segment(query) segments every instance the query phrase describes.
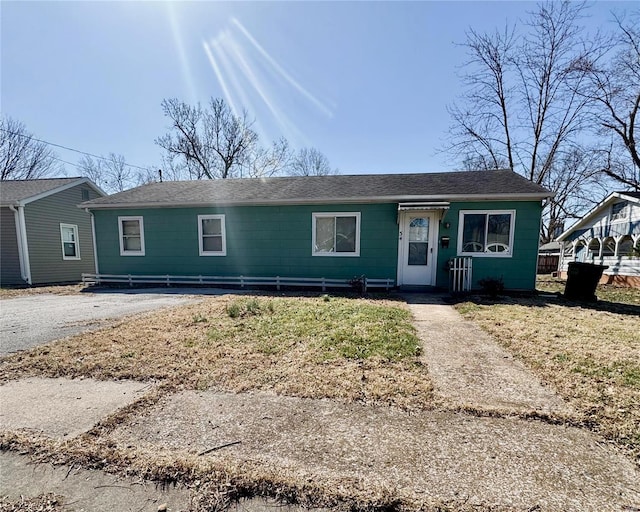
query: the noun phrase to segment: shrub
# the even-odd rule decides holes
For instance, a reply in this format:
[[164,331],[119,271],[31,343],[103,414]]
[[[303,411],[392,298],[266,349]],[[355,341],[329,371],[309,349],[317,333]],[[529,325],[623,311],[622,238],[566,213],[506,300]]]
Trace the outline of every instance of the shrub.
[[504,289],[504,283],[502,277],[498,278],[492,278],[490,277],[479,280],[478,282],[482,289],[483,293],[492,297],[497,297]]

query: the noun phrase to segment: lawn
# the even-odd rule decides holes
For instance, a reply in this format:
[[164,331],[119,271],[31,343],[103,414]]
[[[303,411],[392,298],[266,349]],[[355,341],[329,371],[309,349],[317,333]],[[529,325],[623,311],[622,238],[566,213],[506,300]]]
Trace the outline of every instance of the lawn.
[[[258,390],[298,397],[325,398],[395,406],[410,410],[447,407],[436,399],[409,310],[403,302],[395,300],[306,295],[233,295],[206,297],[198,303],[129,317],[100,330],[70,338],[0,359],[0,381],[25,376],[82,377],[162,382],[163,386],[148,401],[153,402],[159,395],[182,389],[208,389],[237,392]],[[598,290],[599,302],[592,305],[566,302],[554,293],[563,285],[551,280],[540,284],[545,293],[535,297],[490,299],[473,295],[455,306],[463,316],[478,323],[564,397],[578,412],[583,424],[621,446],[637,458],[640,447],[640,291],[607,287]],[[199,478],[210,470],[189,459],[164,459],[142,451],[132,452],[95,433],[53,446],[31,438],[29,433],[6,433],[2,442],[14,449],[55,454],[66,462],[125,469],[163,481]],[[254,482],[243,475],[241,480],[255,492],[259,481],[261,492],[276,495],[261,472]],[[122,420],[119,412],[100,427],[108,430],[110,424]],[[143,411],[146,399],[135,405]],[[125,418],[134,410],[129,408],[121,414]],[[296,496],[294,486],[286,492]]]
[[636,459],[640,461],[640,290],[608,286],[599,286],[596,293],[600,300],[592,305],[570,302],[550,293],[562,290],[563,283],[549,279],[539,282],[540,296],[528,298],[515,298],[501,297],[493,301],[480,297],[471,297],[455,306],[464,317],[477,323],[537,374],[541,380],[552,385],[580,414],[584,422],[593,429],[631,452]]
[[426,369],[419,361],[420,343],[416,336],[408,309],[398,302],[355,298],[234,296],[209,297],[196,304],[127,318],[106,329],[80,335],[8,357],[0,365],[0,379],[8,379],[30,375],[161,381],[173,388],[202,389],[212,388],[235,392],[263,390],[291,396],[314,398],[331,398],[395,405],[406,408],[430,408],[433,400],[433,388]]

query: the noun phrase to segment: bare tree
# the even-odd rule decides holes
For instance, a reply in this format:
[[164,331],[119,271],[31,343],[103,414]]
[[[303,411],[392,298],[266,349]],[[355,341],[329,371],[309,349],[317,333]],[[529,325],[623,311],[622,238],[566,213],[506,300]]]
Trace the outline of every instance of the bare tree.
[[328,158],[321,152],[315,148],[302,148],[294,156],[289,167],[288,174],[296,176],[320,176],[337,174],[337,169],[332,169]]
[[517,101],[511,84],[517,50],[515,28],[506,26],[503,32],[496,31],[492,34],[480,34],[471,29],[467,33],[467,40],[464,45],[467,49],[469,58],[464,67],[471,70],[462,77],[467,91],[463,99],[463,107],[455,103],[447,109],[453,120],[451,131],[452,139],[448,150],[464,157],[466,168],[470,164],[475,164],[487,169],[510,168],[515,170],[514,150],[511,132],[516,113],[512,104]]
[[291,156],[291,152],[288,141],[284,137],[273,143],[271,147],[267,149],[257,145],[250,151],[246,153],[241,164],[241,177],[265,177],[274,176],[286,173]]
[[23,179],[35,179],[56,173],[59,169],[53,152],[45,143],[34,140],[33,135],[26,130],[24,124],[9,117],[2,116],[0,120],[0,180]]
[[616,31],[611,39],[614,43],[612,48],[613,56],[604,66],[593,60],[576,61],[573,72],[586,73],[589,80],[588,86],[578,92],[595,103],[593,124],[599,128],[597,135],[609,142],[597,148],[602,156],[602,172],[617,182],[640,191],[640,149],[638,140],[640,128],[640,11],[636,11],[629,16],[614,15]]
[[553,192],[560,192],[549,202],[543,235],[546,239],[567,214],[567,202],[580,195],[581,189],[589,183],[588,177],[576,175],[581,165],[569,172],[563,163],[567,157],[579,150],[579,135],[585,133],[591,100],[578,92],[588,81],[588,71],[576,68],[575,62],[598,62],[607,51],[599,36],[587,38],[580,23],[586,8],[585,3],[549,1],[539,4],[536,11],[530,13],[521,30],[514,26],[486,35],[469,30],[465,45],[471,58],[465,65],[466,74],[462,77],[466,88],[461,105],[454,104],[450,109],[453,122],[451,130],[452,138],[447,150],[463,157],[465,166],[476,165],[482,169],[500,168],[505,165],[536,183],[550,187]]
[[609,192],[610,180],[603,180],[599,171],[598,163],[599,155],[587,148],[577,146],[569,151],[563,153],[558,157],[558,161],[553,163],[546,174],[542,185],[556,193],[554,199],[548,203],[543,215],[545,221],[541,227],[541,239],[545,242],[551,241],[562,233],[568,222],[576,220],[588,209],[596,205],[598,201]]
[[139,181],[139,173],[134,171],[127,163],[123,155],[113,153],[109,153],[108,157],[100,158],[96,158],[86,155],[79,161],[78,166],[82,173],[107,192],[112,193],[123,191],[136,185]]
[[185,169],[191,179],[201,179],[228,178],[239,174],[241,164],[256,146],[258,137],[251,127],[253,123],[249,120],[245,110],[238,116],[234,114],[224,100],[212,98],[207,108],[203,108],[200,104],[194,107],[176,99],[165,99],[162,103],[163,113],[172,121],[172,131],[156,140],[157,144],[165,150],[175,168]]

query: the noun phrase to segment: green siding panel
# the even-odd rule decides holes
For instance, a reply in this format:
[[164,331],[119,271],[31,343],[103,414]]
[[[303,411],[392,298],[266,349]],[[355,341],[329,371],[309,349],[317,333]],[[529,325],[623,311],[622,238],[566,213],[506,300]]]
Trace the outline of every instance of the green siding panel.
[[[396,278],[398,247],[397,203],[392,204],[264,206],[193,208],[150,208],[94,211],[100,272],[105,274],[259,276],[350,278],[363,274],[370,278]],[[513,254],[511,258],[474,257],[474,288],[479,287],[478,280],[487,277],[502,277],[508,289],[534,289],[541,206],[539,201],[519,201],[499,202],[453,202],[441,222],[439,236],[450,235],[451,241],[449,249],[439,248],[436,286],[447,289],[449,278],[446,262],[457,255],[458,218],[460,210],[516,210]],[[330,257],[312,256],[312,212],[361,212],[361,244],[359,257]],[[206,214],[225,214],[227,256],[199,256],[197,216]],[[140,216],[144,218],[145,256],[120,256],[117,216]],[[446,221],[452,225],[447,229],[443,228]]]
[[[24,210],[32,280],[32,284],[71,282],[80,282],[82,272],[91,273],[95,271],[90,215],[76,206],[83,201],[82,190],[88,190],[90,200],[100,196],[90,187],[79,185],[25,205]],[[62,254],[60,223],[77,225],[78,231],[80,260],[64,260]]]
[[[231,275],[300,277],[349,278],[363,274],[371,278],[396,278],[398,226],[396,222],[397,204],[355,205],[324,206],[275,206],[192,208],[134,209],[114,211],[104,210],[95,211],[97,242],[100,272],[105,274]],[[330,257],[312,256],[312,212],[361,212],[361,244],[360,257]],[[206,214],[225,214],[227,256],[199,256],[197,216]],[[126,215],[143,216],[144,222],[145,256],[120,256],[117,217]]]
[[[451,241],[448,249],[439,248],[438,259],[437,286],[442,287],[448,287],[449,274],[447,270],[447,263],[450,258],[457,257],[458,228],[459,214],[460,210],[516,210],[516,216],[512,257],[473,257],[473,288],[480,288],[478,281],[484,278],[503,278],[506,289],[521,290],[533,290],[535,286],[541,212],[542,207],[539,201],[509,201],[502,202],[487,201],[485,202],[470,202],[452,203],[440,224],[440,236],[450,236]],[[446,222],[450,223],[450,229],[443,228]]]

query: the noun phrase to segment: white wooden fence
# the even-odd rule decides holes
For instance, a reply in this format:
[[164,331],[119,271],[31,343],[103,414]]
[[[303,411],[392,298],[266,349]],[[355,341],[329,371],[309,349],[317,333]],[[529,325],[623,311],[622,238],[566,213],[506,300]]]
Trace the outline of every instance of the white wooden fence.
[[459,258],[452,258],[449,263],[450,281],[450,292],[462,292],[471,290],[472,278],[472,257],[461,257]]
[[353,278],[359,282],[354,284],[353,280],[342,279],[290,277],[218,276],[208,276],[204,275],[192,276],[168,275],[95,274],[83,273],[82,278],[83,283],[92,284],[127,284],[132,287],[136,285],[156,284],[165,286],[178,285],[211,286],[238,286],[242,288],[254,286],[274,286],[279,290],[283,287],[290,287],[321,288],[323,292],[328,288],[358,288],[358,291],[365,291],[375,288],[389,290],[395,286],[395,279],[374,279],[363,277]]

